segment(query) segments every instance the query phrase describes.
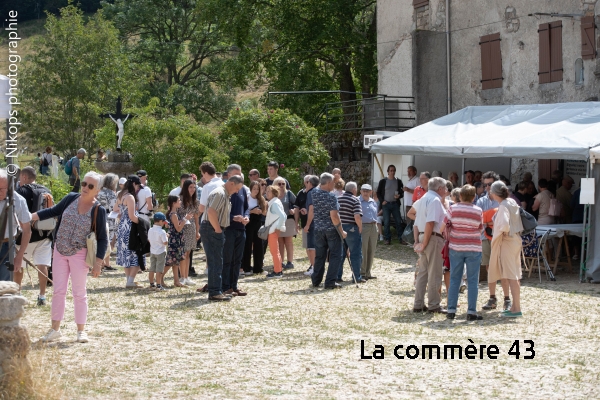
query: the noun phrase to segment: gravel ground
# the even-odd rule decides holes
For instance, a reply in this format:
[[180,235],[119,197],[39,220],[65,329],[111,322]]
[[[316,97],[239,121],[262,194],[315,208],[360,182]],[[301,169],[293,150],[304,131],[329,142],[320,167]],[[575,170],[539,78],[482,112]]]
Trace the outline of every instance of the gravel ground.
[[[49,328],[50,306],[35,307],[35,293],[26,275],[23,295],[32,300],[22,321],[28,328],[33,341],[32,357],[45,360],[41,367],[50,372],[47,376],[64,389],[64,398],[126,399],[131,398],[423,398],[597,398],[598,366],[600,314],[600,286],[579,283],[575,274],[558,273],[557,283],[523,278],[522,299],[523,318],[507,321],[499,317],[499,311],[483,313],[484,321],[466,323],[466,293],[459,297],[460,308],[455,321],[449,321],[442,315],[416,314],[412,312],[415,255],[410,248],[395,243],[391,246],[379,246],[373,273],[377,278],[359,286],[345,284],[342,290],[330,291],[310,288],[310,279],[303,275],[307,265],[304,252],[296,251],[295,269],[284,272],[284,278],[267,281],[262,275],[241,279],[240,287],[249,292],[247,297],[235,298],[229,303],[208,303],[206,295],[196,294],[194,289],[173,289],[160,293],[147,290],[125,290],[123,270],[105,273],[98,279],[88,278],[89,315],[88,322],[89,344],[75,343],[76,329],[73,319],[72,299],[69,292],[62,341],[46,346],[36,342]],[[477,356],[473,359],[443,359],[443,345],[460,345],[465,351],[470,339],[477,347]],[[405,349],[413,344],[422,352],[422,345],[440,345],[442,357],[407,359]],[[479,358],[480,345],[496,345],[500,351],[496,359]],[[372,355],[376,344],[384,347],[384,359],[361,359],[361,340],[364,340],[365,355]],[[479,285],[479,310],[488,298],[487,285]],[[508,354],[515,340],[520,340],[520,359]],[[524,340],[534,341],[535,358],[523,359],[529,353]],[[404,360],[394,357],[394,347],[403,345]],[[343,279],[352,280],[347,262]],[[140,274],[138,281],[147,286],[147,274]],[[199,286],[206,282],[205,275],[196,280]],[[197,261],[197,270],[204,269],[204,262]]]

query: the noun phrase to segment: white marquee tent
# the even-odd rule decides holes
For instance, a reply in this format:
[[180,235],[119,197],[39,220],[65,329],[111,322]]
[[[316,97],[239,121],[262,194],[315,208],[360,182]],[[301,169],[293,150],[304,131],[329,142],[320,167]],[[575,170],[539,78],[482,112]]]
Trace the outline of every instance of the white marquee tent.
[[[391,137],[372,145],[370,153],[383,154],[435,156],[467,159],[497,157],[544,159],[589,160],[593,164],[596,159],[600,159],[600,102],[579,102],[577,103],[486,106],[471,106],[401,133],[377,131],[374,133]],[[592,207],[589,235],[590,244],[587,262],[587,276],[600,282],[600,230],[596,234],[594,227],[596,221],[600,222],[600,207]],[[595,167],[590,174],[598,181],[600,177],[600,168]],[[596,203],[600,200],[600,191],[596,189]]]

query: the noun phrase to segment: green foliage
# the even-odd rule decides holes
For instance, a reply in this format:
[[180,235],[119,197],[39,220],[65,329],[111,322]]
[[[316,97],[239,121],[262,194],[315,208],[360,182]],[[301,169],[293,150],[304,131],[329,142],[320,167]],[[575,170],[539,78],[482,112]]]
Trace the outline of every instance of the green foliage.
[[[133,161],[149,173],[149,185],[161,200],[165,199],[171,189],[179,184],[179,176],[183,171],[199,175],[199,166],[204,161],[210,161],[219,169],[224,169],[229,159],[222,149],[217,137],[206,128],[199,125],[191,116],[185,114],[169,115],[166,110],[157,107],[158,99],[153,99],[147,108],[133,110],[137,117],[127,122],[127,126],[122,145],[124,149],[130,149],[133,156]],[[115,141],[114,123],[108,121],[103,128],[97,130],[97,139],[100,146],[108,147]]]
[[[51,145],[64,154],[74,154],[78,148],[83,147],[90,151],[96,147],[94,131],[103,124],[99,114],[113,110],[116,97],[121,94],[127,103],[134,103],[141,95],[137,89],[140,84],[118,38],[118,30],[98,12],[86,24],[81,10],[71,5],[62,9],[60,18],[48,14],[46,25],[47,34],[38,38],[33,45],[33,56],[25,61],[21,81],[23,111],[19,110],[25,129],[29,131],[35,143],[41,146]],[[135,70],[139,72],[144,70],[139,66]]]
[[36,180],[37,183],[46,186],[51,192],[55,203],[57,203],[71,191],[72,187],[68,184],[66,174],[65,176],[63,171],[62,176],[55,178],[50,176],[38,174]]
[[274,160],[284,165],[279,171],[280,175],[287,178],[295,192],[302,187],[303,176],[316,170],[322,170],[326,167],[329,157],[328,153],[318,139],[318,133],[316,129],[308,126],[303,119],[287,110],[277,109],[271,110],[252,108],[244,109],[231,110],[229,117],[222,125],[220,135],[233,162],[240,164],[246,173],[251,169],[256,168],[261,172],[261,176],[266,176],[268,162]]
[[150,65],[154,78],[150,88],[151,96],[160,98],[162,106],[174,112],[180,105],[198,121],[208,122],[213,119],[224,120],[233,105],[233,87],[236,75],[232,73],[229,65],[235,64],[235,57],[231,50],[232,41],[226,36],[223,26],[230,22],[223,18],[223,9],[219,0],[117,0],[113,2],[103,2],[104,9],[109,17],[113,20],[130,47],[130,51],[137,62]]

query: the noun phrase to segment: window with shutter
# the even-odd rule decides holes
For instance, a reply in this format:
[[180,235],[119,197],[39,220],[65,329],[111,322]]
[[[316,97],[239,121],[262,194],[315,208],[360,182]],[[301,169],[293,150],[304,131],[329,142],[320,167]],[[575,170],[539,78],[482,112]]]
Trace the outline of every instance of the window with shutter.
[[501,88],[503,79],[502,74],[502,63],[500,43],[500,33],[497,33],[489,35],[483,36],[480,39],[481,57],[482,79],[481,81],[483,90],[497,88]]
[[413,6],[414,8],[418,8],[427,5],[429,5],[429,0],[413,0]]
[[556,22],[540,24],[538,29],[539,41],[539,70],[538,75],[540,84],[554,82],[563,80],[562,45],[562,21],[556,21]]
[[588,17],[583,17],[581,20],[581,26],[582,48],[582,59],[595,59],[596,55],[595,36],[595,24],[593,15]]

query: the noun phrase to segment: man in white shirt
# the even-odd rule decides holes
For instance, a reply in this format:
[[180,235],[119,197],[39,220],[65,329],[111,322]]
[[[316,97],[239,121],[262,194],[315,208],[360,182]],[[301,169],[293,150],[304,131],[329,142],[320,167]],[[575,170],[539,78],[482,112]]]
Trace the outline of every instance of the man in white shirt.
[[174,189],[170,191],[169,196],[180,196],[181,192],[181,190],[186,180],[191,179],[191,175],[186,173],[183,173],[180,177],[180,186],[175,188]]
[[136,174],[140,179],[142,185],[140,190],[137,193],[137,206],[138,212],[142,217],[150,222],[149,218],[152,216],[153,207],[152,200],[152,193],[151,189],[147,185],[147,172],[144,170],[139,170]]
[[200,171],[205,182],[207,182],[204,186],[202,192],[200,200],[200,214],[204,213],[208,200],[210,193],[216,188],[224,185],[224,181],[216,176],[216,169],[211,162],[203,162],[200,167]]
[[[415,224],[419,232],[418,241],[414,246],[416,252],[421,253],[419,270],[417,277],[413,312],[447,313],[441,307],[439,290],[443,276],[443,264],[442,251],[444,244],[444,240],[441,234],[441,229],[445,215],[442,199],[446,192],[446,181],[442,178],[436,177],[430,179],[428,183],[428,191],[419,202],[416,215]],[[424,304],[424,298],[426,289],[428,296],[428,308]]]
[[[16,236],[17,230],[17,222],[22,228],[21,244],[14,258],[14,264],[15,272],[20,272],[23,261],[23,258],[30,240],[31,234],[31,215],[28,209],[26,201],[22,196],[14,191],[14,214],[17,220],[13,222],[13,228],[12,237]],[[8,251],[10,242],[2,240],[0,244],[0,260],[2,260],[0,264],[0,281],[11,281],[11,274],[8,269],[9,259]],[[9,183],[8,177],[6,169],[0,169],[0,206],[1,214],[5,214],[5,210]],[[2,239],[9,238],[8,221],[6,221],[6,227],[5,232],[2,232]]]
[[412,193],[413,195],[415,189],[419,184],[419,177],[417,174],[417,169],[413,166],[408,166],[407,172],[409,179],[403,188],[403,191],[409,194],[404,196],[404,204],[406,209],[406,213],[408,213],[413,204],[412,197]]

